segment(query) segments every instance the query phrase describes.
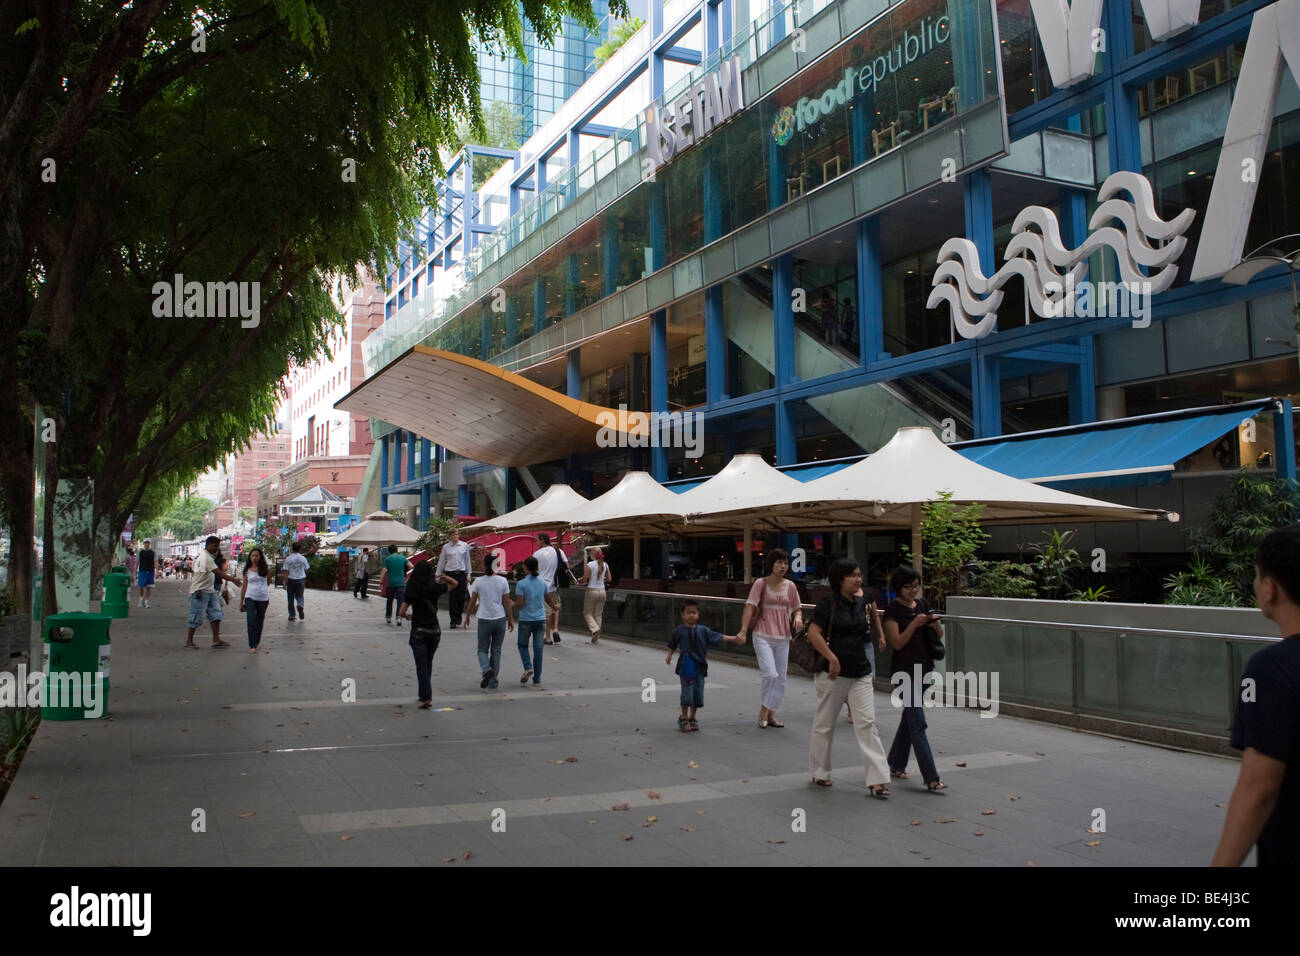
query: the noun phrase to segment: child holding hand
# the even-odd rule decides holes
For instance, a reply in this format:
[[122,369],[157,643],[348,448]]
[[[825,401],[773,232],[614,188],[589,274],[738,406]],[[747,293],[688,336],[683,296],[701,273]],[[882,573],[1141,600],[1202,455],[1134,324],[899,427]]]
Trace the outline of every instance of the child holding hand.
[[679,731],[699,731],[696,712],[703,704],[703,688],[707,672],[707,652],[709,647],[727,643],[743,645],[746,641],[743,635],[727,636],[698,624],[699,608],[697,602],[688,600],[682,605],[681,616],[682,622],[671,635],[666,663],[672,665],[674,653],[681,650],[675,670],[681,681],[681,715],[678,721]]

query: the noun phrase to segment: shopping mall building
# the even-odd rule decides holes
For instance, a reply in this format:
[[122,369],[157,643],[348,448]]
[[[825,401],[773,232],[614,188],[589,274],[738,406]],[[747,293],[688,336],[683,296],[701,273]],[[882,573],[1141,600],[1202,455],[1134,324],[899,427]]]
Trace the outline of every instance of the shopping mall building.
[[[467,179],[472,152],[456,158],[441,201],[387,277],[386,322],[364,342],[367,380],[339,406],[375,417],[376,471],[385,506],[490,516],[526,502],[556,480],[597,495],[634,468],[665,482],[712,476],[737,452],[756,451],[803,479],[882,446],[901,425],[928,424],[965,454],[1001,471],[1102,498],[1182,512],[1183,523],[1087,528],[1078,543],[1135,555],[1181,555],[1186,527],[1200,522],[1227,475],[1246,465],[1294,476],[1297,440],[1288,397],[1300,392],[1294,288],[1286,265],[1230,271],[1259,247],[1299,250],[1300,190],[1300,0],[931,0],[806,0],[802,3],[650,2],[648,21],[477,193]],[[635,434],[598,442],[600,408],[701,413],[702,440],[641,448]],[[993,550],[1010,551],[1037,529],[998,529]]]

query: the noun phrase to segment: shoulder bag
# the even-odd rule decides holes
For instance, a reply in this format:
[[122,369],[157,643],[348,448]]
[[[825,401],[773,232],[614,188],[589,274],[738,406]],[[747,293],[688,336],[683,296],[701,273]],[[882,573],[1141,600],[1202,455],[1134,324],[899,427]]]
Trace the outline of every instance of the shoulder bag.
[[[830,663],[812,644],[807,632],[812,623],[810,619],[792,636],[789,659],[806,672],[812,675],[827,671]],[[827,630],[824,638],[829,646],[836,609],[834,597],[832,594]]]
[[765,584],[760,589],[758,604],[754,613],[751,618],[750,625],[745,634],[746,640],[752,642],[753,635],[762,612],[763,598],[766,588]]
[[924,638],[931,657],[933,661],[938,661],[943,660],[946,654],[946,650],[942,639],[934,627],[927,623],[924,627]]
[[553,546],[556,557],[556,568],[554,580],[557,588],[568,588],[573,582],[573,575],[559,547]]

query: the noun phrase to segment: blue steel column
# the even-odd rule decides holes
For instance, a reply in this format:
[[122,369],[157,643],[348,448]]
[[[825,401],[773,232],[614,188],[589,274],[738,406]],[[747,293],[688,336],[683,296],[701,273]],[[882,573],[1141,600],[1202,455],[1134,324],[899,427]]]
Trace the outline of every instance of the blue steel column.
[[421,441],[421,477],[428,478],[434,474],[434,470],[432,466],[432,454],[433,446],[431,440],[422,438]]
[[879,228],[879,218],[873,217],[858,222],[856,232],[856,252],[859,337],[861,362],[864,366],[886,359],[883,327],[884,317]]
[[427,530],[431,516],[430,509],[430,486],[428,481],[422,481],[420,487],[419,519],[418,517],[417,529],[422,531]]
[[576,348],[567,354],[566,373],[566,395],[570,398],[581,399],[580,348]]
[[380,440],[380,481],[381,492],[386,492],[390,484],[389,463],[390,435],[385,435]]
[[1110,171],[1128,170],[1142,172],[1137,93],[1137,88],[1126,88],[1115,75],[1114,65],[1128,62],[1133,56],[1132,19],[1132,0],[1106,0],[1103,11],[1103,24],[1106,30],[1107,49],[1105,69],[1111,73],[1105,100]]
[[1282,410],[1273,414],[1273,426],[1275,447],[1274,453],[1277,478],[1295,481],[1297,477],[1297,463],[1292,401],[1288,398],[1282,400]]
[[505,348],[511,348],[518,342],[518,304],[514,295],[508,295],[506,303],[505,323],[506,339]]
[[469,484],[462,484],[458,486],[458,515],[464,515],[468,516],[473,515],[473,501]]
[[602,295],[606,296],[614,294],[617,288],[619,269],[618,224],[613,214],[607,213],[603,218],[601,266],[603,277]]
[[545,328],[546,312],[546,280],[544,276],[537,276],[534,281],[534,325],[533,334],[539,333]]
[[[1081,424],[1095,421],[1097,417],[1094,354],[1094,341],[1092,335],[1078,338],[1077,358],[1068,371],[1068,389],[1070,424]],[[1069,248],[1076,248],[1085,240],[1087,233],[1087,200],[1084,192],[1077,189],[1062,187],[1059,200],[1062,241]],[[1072,125],[1079,126],[1076,116]]]
[[395,485],[402,483],[402,459],[403,433],[401,429],[397,429],[392,435],[393,442],[392,443],[393,457],[392,468],[390,474],[393,480],[392,483]]
[[795,336],[793,303],[794,271],[792,254],[785,254],[773,260],[773,317],[775,360],[775,383],[778,390],[796,381],[794,360]]
[[415,479],[416,475],[415,461],[416,457],[416,436],[410,432],[406,432],[405,437],[407,461],[406,478],[408,482]]
[[[668,404],[666,314],[666,310],[659,310],[651,314],[650,326],[650,412],[667,412]],[[661,447],[651,447],[651,475],[657,481],[667,481],[667,466],[665,449]]]
[[719,285],[708,288],[705,293],[706,403],[711,406],[727,398],[726,383],[727,341],[723,308],[723,287]]
[[[976,340],[975,352],[971,359],[972,410],[976,438],[1001,435],[1000,369],[998,355],[985,354],[981,340]],[[994,269],[993,212],[991,177],[986,168],[967,173],[963,180],[966,236],[977,248],[982,269],[991,274]]]

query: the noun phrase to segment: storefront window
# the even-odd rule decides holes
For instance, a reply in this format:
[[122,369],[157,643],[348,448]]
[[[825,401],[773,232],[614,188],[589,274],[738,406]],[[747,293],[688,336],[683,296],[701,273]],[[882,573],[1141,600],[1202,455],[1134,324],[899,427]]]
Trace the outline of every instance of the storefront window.
[[723,311],[726,336],[726,392],[733,397],[774,388],[775,352],[772,298],[772,270],[765,266],[738,275],[723,284]]
[[668,311],[667,324],[668,353],[667,370],[667,385],[668,409],[674,412],[706,403],[705,293],[699,293],[671,306]]
[[795,374],[799,379],[808,380],[852,368],[859,364],[856,250],[855,231],[850,228],[801,254],[807,258],[796,258],[794,268],[794,285],[797,295],[795,317]]

